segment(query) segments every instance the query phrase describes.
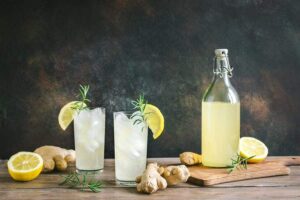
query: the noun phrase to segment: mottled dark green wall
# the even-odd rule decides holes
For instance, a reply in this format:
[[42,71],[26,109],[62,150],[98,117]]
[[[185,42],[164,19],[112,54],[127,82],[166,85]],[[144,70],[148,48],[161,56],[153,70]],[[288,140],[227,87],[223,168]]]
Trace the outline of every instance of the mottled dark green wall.
[[241,135],[255,136],[265,142],[269,148],[272,155],[300,154],[300,90],[300,0],[243,0],[145,1],[122,0],[114,1],[55,1],[31,0],[23,1],[1,0],[0,5],[0,72],[1,112],[0,135],[0,158],[6,158],[17,151],[32,150],[41,145],[49,144],[72,148],[73,144],[73,127],[64,132],[58,126],[57,118],[60,108],[66,103],[74,99],[79,84],[91,84],[92,106],[104,106],[107,112],[105,157],[113,157],[113,111],[130,109],[130,100],[137,97],[143,91],[150,102],[160,107],[165,117],[165,132],[157,141],[149,140],[148,157],[176,156],[183,151],[200,151],[201,109],[201,98],[211,79],[213,50],[217,48],[228,48],[231,62],[235,69],[232,81],[240,95],[241,103]]

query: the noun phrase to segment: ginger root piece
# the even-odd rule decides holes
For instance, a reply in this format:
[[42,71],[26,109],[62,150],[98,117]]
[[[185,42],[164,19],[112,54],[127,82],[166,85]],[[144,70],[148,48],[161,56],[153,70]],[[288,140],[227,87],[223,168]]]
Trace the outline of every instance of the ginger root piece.
[[190,175],[188,168],[184,165],[180,165],[178,166],[169,166],[165,168],[164,169],[162,176],[166,179],[168,186],[173,185],[175,185],[179,183],[186,182],[188,179]]
[[160,189],[164,189],[168,186],[171,185],[175,185],[179,183],[186,182],[188,178],[190,175],[188,168],[184,165],[174,166],[163,167],[159,167],[157,163],[151,163],[149,164],[148,164],[146,169],[140,177],[139,175],[136,179],[137,185],[137,191],[150,194],[155,192]]
[[179,158],[180,158],[181,163],[187,165],[193,165],[202,163],[202,156],[199,154],[191,152],[185,152],[181,154],[180,154]]
[[136,179],[137,187],[137,191],[140,192],[151,194],[151,193],[155,192],[160,189],[165,189],[167,186],[167,181],[163,178],[159,172],[159,165],[158,167],[157,163],[151,163],[149,164],[148,164],[146,169],[140,177],[139,175]]
[[37,153],[43,158],[44,164],[43,172],[50,172],[54,170],[54,168],[60,171],[65,171],[69,163],[74,163],[75,161],[75,151],[73,150],[66,150],[66,149],[55,146],[43,146],[38,148],[33,152]]

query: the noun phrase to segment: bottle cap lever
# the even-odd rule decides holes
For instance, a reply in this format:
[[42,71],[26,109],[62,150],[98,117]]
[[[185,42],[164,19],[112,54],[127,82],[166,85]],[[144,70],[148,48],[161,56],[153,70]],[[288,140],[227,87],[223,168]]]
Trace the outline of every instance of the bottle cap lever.
[[[228,49],[215,49],[215,55],[213,64],[214,64],[213,68],[213,72],[218,75],[222,78],[224,72],[228,74],[229,78],[233,76],[232,75],[233,67],[231,67],[229,62],[228,55]],[[217,59],[224,62],[220,62],[221,66],[218,68],[216,63],[217,61]],[[226,61],[223,60],[225,59]],[[225,62],[227,63],[224,63]]]
[[228,49],[215,49],[215,56],[218,57],[227,57],[228,53]]

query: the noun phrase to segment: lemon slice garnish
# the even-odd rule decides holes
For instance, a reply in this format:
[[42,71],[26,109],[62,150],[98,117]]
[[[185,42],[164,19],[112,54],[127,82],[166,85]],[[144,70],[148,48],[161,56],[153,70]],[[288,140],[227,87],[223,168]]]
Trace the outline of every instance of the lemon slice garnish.
[[144,109],[144,113],[146,120],[146,121],[149,127],[153,134],[153,138],[156,139],[161,135],[164,129],[164,118],[160,110],[155,106],[150,104],[146,104],[145,111]]
[[68,129],[67,128],[71,123],[73,121],[74,115],[76,112],[75,108],[74,110],[73,108],[78,101],[73,101],[68,103],[62,107],[58,116],[58,120],[60,127],[64,130]]

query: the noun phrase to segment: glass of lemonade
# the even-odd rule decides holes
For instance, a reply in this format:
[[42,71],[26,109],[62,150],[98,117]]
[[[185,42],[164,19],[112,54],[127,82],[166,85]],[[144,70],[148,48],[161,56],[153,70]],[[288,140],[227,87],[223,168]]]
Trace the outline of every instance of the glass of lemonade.
[[[147,155],[147,149],[148,129],[147,125],[143,120],[139,123],[135,123],[138,118],[138,111],[134,113],[127,112],[121,111],[123,112],[114,112],[114,134],[115,156],[115,175],[118,183],[128,185],[134,185],[136,177],[142,174],[146,167]],[[130,118],[134,115],[135,117]]]
[[105,131],[105,108],[96,108],[92,109],[85,109],[77,112],[74,117],[74,130],[75,140],[76,162],[76,168],[79,172],[92,171],[98,171],[103,170],[104,164],[104,153]]

